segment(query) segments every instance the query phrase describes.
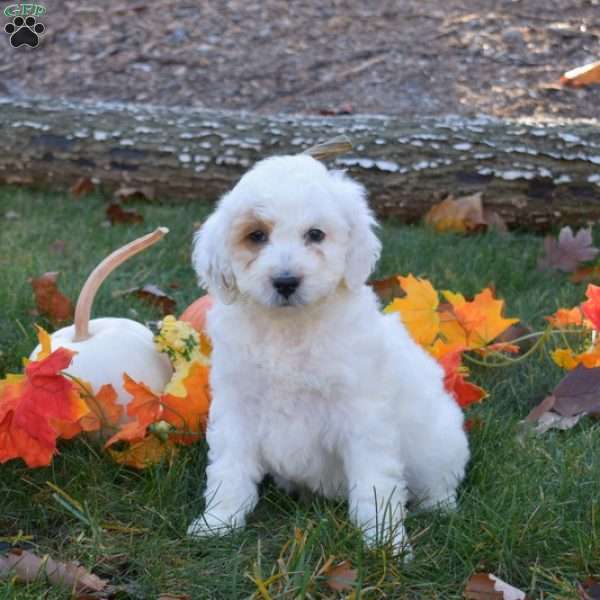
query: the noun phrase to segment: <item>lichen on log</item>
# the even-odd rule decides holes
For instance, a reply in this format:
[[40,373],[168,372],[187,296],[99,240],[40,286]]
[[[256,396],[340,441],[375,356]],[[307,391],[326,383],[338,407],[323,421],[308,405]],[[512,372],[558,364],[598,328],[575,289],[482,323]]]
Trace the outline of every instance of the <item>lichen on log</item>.
[[65,189],[84,174],[99,180],[107,192],[121,185],[151,187],[159,200],[178,201],[185,200],[214,201],[256,161],[274,154],[296,153],[336,135],[347,135],[355,145],[352,152],[327,163],[346,170],[367,186],[374,209],[381,216],[392,216],[411,223],[421,218],[430,206],[448,194],[459,195],[482,191],[485,204],[500,213],[509,225],[539,230],[558,223],[580,224],[600,218],[600,129],[597,122],[581,120],[546,122],[504,120],[487,117],[468,118],[451,116],[408,122],[396,117],[361,115],[329,117],[279,114],[263,115],[231,111],[149,106],[138,104],[94,103],[53,100],[19,100],[0,97],[0,182],[19,182]]

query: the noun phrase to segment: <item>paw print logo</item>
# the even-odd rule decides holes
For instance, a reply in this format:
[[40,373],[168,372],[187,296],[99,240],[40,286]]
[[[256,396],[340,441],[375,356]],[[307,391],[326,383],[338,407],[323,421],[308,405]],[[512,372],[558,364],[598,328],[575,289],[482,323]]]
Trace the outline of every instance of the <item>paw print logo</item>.
[[25,19],[20,16],[16,16],[11,23],[5,24],[5,32],[10,35],[10,43],[14,48],[24,45],[29,46],[33,48],[37,46],[39,42],[39,35],[43,34],[45,30],[45,26],[41,23],[36,22],[35,17],[29,16]]

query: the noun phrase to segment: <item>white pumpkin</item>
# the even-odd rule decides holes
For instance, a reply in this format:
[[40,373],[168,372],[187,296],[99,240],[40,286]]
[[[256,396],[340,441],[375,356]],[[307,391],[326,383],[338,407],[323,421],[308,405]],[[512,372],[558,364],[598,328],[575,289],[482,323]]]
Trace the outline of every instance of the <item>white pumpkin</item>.
[[[130,257],[158,241],[168,232],[168,228],[160,227],[152,233],[142,237],[115,251],[95,268],[82,288],[76,307],[74,324],[56,331],[51,336],[51,348],[64,347],[78,352],[66,372],[90,383],[95,393],[103,384],[111,384],[118,395],[118,402],[125,406],[132,398],[123,390],[123,373],[127,372],[133,379],[144,383],[154,391],[160,393],[171,378],[173,372],[169,359],[155,349],[152,331],[138,322],[123,318],[101,318],[90,320],[92,302],[100,285],[112,271]],[[39,344],[30,355],[31,360],[35,358],[40,349]]]

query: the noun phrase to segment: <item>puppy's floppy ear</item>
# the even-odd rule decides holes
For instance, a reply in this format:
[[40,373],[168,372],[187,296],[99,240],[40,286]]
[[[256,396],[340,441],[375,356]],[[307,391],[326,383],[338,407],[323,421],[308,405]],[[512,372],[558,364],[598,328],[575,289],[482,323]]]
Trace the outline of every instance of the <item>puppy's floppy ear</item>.
[[227,231],[223,209],[218,207],[212,215],[204,222],[194,238],[192,261],[195,270],[198,275],[200,283],[224,303],[229,304],[235,300],[238,291],[230,259],[228,254],[226,241]]
[[347,286],[352,289],[364,284],[373,270],[381,253],[381,243],[373,231],[377,224],[372,212],[369,207],[366,198],[366,191],[363,186],[347,177],[343,172],[332,172],[337,190],[340,195],[339,202],[344,207],[350,226],[350,234],[348,252],[346,258],[346,267],[344,277]]

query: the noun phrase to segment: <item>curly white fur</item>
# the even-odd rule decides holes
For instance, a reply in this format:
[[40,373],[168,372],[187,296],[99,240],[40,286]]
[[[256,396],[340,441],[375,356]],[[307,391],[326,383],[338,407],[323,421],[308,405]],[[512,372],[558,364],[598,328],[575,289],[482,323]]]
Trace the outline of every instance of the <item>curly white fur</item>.
[[[257,486],[268,473],[287,490],[304,487],[329,497],[347,497],[351,519],[364,530],[368,542],[391,540],[397,546],[406,545],[403,518],[406,502],[413,499],[422,507],[453,506],[469,455],[461,410],[444,390],[442,369],[409,335],[396,315],[383,316],[371,288],[364,284],[379,257],[381,245],[374,232],[375,221],[366,201],[364,188],[340,172],[330,171],[311,157],[299,155],[269,158],[255,165],[223,199],[196,236],[193,261],[201,281],[217,299],[208,316],[208,331],[214,346],[211,379],[213,397],[207,433],[209,448],[205,514],[192,522],[187,533],[193,536],[219,534],[240,526],[258,501]],[[273,280],[283,275],[299,278],[298,288],[287,298],[276,291]],[[322,241],[311,240],[309,231],[316,229],[326,234]],[[258,240],[255,231],[262,231],[265,239]]]

